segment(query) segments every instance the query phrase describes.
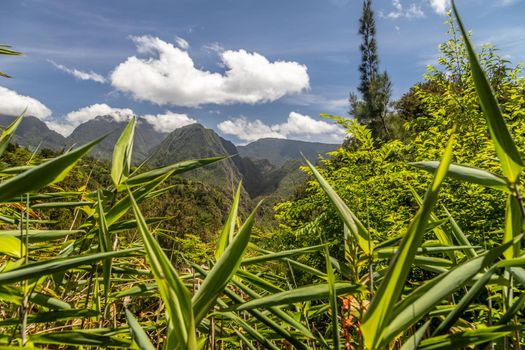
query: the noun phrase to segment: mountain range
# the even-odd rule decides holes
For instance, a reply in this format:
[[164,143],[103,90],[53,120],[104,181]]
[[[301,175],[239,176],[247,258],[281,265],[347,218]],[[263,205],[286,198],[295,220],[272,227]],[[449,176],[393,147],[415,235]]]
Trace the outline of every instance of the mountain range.
[[[160,133],[149,123],[139,118],[136,125],[134,144],[134,162],[138,164],[144,161],[151,166],[162,166],[183,160],[219,156],[229,157],[213,165],[192,171],[188,178],[210,184],[230,194],[234,190],[234,186],[242,180],[244,192],[249,194],[251,198],[278,193],[285,195],[291,193],[306,177],[299,169],[303,156],[315,163],[319,156],[336,149],[339,145],[280,139],[266,138],[241,146],[237,146],[220,136],[214,131],[199,124],[192,124],[177,129],[170,133]],[[27,116],[22,121],[13,139],[15,143],[33,150],[38,147],[59,151],[78,145],[84,144],[104,134],[109,135],[93,149],[91,155],[101,160],[111,160],[114,144],[127,123],[117,121],[110,116],[99,116],[79,125],[67,138],[48,128],[44,122],[35,117]],[[0,127],[4,128],[13,121],[14,117],[0,116]]]

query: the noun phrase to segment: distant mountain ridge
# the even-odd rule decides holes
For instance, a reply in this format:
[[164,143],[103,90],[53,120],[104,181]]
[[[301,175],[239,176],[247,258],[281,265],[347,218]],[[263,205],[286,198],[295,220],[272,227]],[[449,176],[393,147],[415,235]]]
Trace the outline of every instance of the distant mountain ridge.
[[[32,150],[36,149],[38,146],[41,149],[50,149],[58,151],[62,149],[66,146],[66,139],[60,134],[48,128],[45,122],[33,116],[25,116],[17,129],[12,141],[17,144]],[[12,123],[16,118],[15,116],[8,116],[0,115],[0,126],[3,130]]]
[[[116,121],[112,116],[98,116],[80,125],[65,139],[68,146],[84,144],[107,133],[111,133],[95,147],[91,153],[96,158],[109,161],[112,157],[114,145],[127,124],[127,121]],[[134,141],[133,158],[134,162],[138,163],[145,160],[150,151],[164,140],[168,133],[161,133],[155,130],[153,125],[139,117],[136,124]]]
[[[208,183],[225,192],[232,193],[237,185],[242,180],[244,192],[255,198],[261,196],[291,193],[306,177],[299,169],[303,156],[315,163],[319,156],[336,149],[338,145],[271,138],[261,139],[244,146],[237,146],[220,136],[213,130],[196,123],[179,128],[169,133],[159,133],[148,121],[138,118],[136,124],[133,155],[136,165],[146,159],[151,166],[163,166],[185,160],[221,156],[229,157],[217,163],[190,172],[186,177],[201,182]],[[84,144],[107,133],[109,135],[92,150],[91,155],[102,160],[111,160],[114,145],[127,123],[126,121],[118,121],[110,116],[99,116],[80,125],[67,137],[49,129],[45,123],[36,117],[25,116],[15,134],[13,142],[33,150],[37,147],[51,149],[57,151]],[[0,116],[0,126],[4,128],[14,121],[15,117]]]
[[243,146],[237,146],[240,156],[251,158],[257,160],[266,159],[275,166],[282,166],[288,161],[302,159],[302,154],[310,161],[315,163],[319,155],[322,155],[337,149],[339,145],[314,142],[310,142],[295,140],[272,138],[263,138]]

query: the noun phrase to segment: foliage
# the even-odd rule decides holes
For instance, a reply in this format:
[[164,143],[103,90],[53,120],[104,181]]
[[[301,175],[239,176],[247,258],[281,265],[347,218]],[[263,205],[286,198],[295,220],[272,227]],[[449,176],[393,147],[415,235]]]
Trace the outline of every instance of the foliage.
[[[13,55],[17,56],[22,54],[21,53],[16,51],[12,50],[10,46],[6,45],[0,45],[0,55],[8,55],[13,56]],[[0,73],[0,77],[10,78],[10,76],[5,73],[1,72]]]
[[392,92],[392,86],[387,72],[379,73],[379,60],[377,52],[376,29],[374,16],[371,0],[365,0],[363,3],[363,11],[360,21],[360,26],[359,33],[362,37],[362,43],[360,47],[361,55],[361,63],[359,67],[360,75],[360,85],[357,89],[361,95],[361,100],[355,93],[351,93],[349,99],[351,109],[350,114],[356,119],[370,127],[376,135],[383,135],[388,136],[389,132],[385,120],[387,116],[389,104]]
[[[518,349],[524,344],[525,257],[521,248],[525,218],[520,175],[525,167],[521,159],[523,118],[523,81],[514,70],[495,80],[489,59],[483,71],[462,24],[457,22],[466,46],[457,46],[469,61],[469,68],[457,76],[430,69],[429,77],[441,90],[441,99],[429,92],[418,92],[424,116],[409,120],[407,128],[420,130],[407,145],[398,139],[380,143],[366,126],[334,116],[352,134],[352,142],[332,154],[319,170],[306,161],[312,179],[298,200],[278,205],[283,233],[279,237],[282,249],[272,250],[264,231],[253,230],[257,207],[242,221],[240,183],[213,255],[182,254],[181,260],[193,259],[184,266],[160,243],[175,232],[163,227],[171,208],[159,217],[144,216],[148,203],[175,188],[167,182],[176,175],[221,161],[221,157],[185,161],[154,169],[138,169],[130,166],[134,120],[129,123],[116,144],[112,165],[86,173],[82,158],[100,139],[46,160],[33,154],[20,166],[13,167],[5,160],[13,159],[8,146],[0,176],[0,219],[4,224],[0,233],[0,348],[43,348],[236,349],[240,348],[355,349],[438,349],[481,348]],[[45,213],[49,210],[70,212],[67,223],[50,222]],[[0,146],[14,134],[15,125],[0,135]],[[478,236],[488,227],[494,231],[484,242]],[[189,245],[192,235],[174,242]],[[195,238],[195,249],[207,249]],[[476,215],[484,215],[484,224],[480,226]],[[471,204],[481,213],[465,210]],[[450,54],[444,47],[445,64]]]

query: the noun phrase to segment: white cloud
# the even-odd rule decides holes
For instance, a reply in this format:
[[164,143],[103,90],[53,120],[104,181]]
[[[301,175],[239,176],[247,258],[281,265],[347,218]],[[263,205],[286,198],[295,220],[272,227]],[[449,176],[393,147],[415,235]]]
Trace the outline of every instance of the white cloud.
[[386,18],[392,19],[405,18],[424,18],[425,14],[422,9],[420,5],[416,5],[415,3],[411,3],[407,8],[401,2],[401,0],[392,0],[392,6],[395,8],[387,14],[380,12],[380,16]]
[[193,107],[205,104],[225,104],[244,103],[251,104],[274,101],[286,95],[300,92],[309,87],[309,77],[307,73],[307,67],[296,62],[275,61],[271,62],[262,55],[241,50],[235,51],[229,50],[219,53],[222,63],[226,70],[224,74],[216,73],[196,68],[194,62],[187,52],[158,38],[147,36],[133,37],[139,53],[159,56],[142,59],[134,56],[117,66],[111,75],[112,85],[118,90],[129,93],[138,100],[150,101],[160,105],[173,105]]
[[184,39],[180,37],[176,36],[175,39],[175,41],[178,47],[185,51],[189,49],[190,46],[188,42]]
[[228,135],[233,135],[244,141],[251,142],[261,138],[287,138],[277,131],[271,129],[273,128],[259,120],[250,121],[243,117],[224,121],[218,124],[218,127],[221,132]]
[[243,141],[251,142],[261,138],[282,138],[299,139],[312,141],[331,142],[341,142],[344,138],[345,132],[340,126],[312,118],[312,117],[295,112],[291,112],[286,122],[279,124],[268,125],[260,120],[250,121],[242,117],[224,121],[218,124],[218,128],[222,133],[235,136]]
[[450,0],[430,0],[430,4],[433,9],[439,14],[446,14],[448,7],[449,9],[450,4]]
[[[46,122],[49,128],[65,136],[70,135],[73,130],[81,124],[100,116],[108,116],[117,122],[127,122],[133,116],[137,114],[129,108],[115,108],[105,104],[95,104],[93,105],[84,107],[69,113],[60,120],[51,120]],[[146,122],[151,124],[156,131],[160,132],[167,133],[186,125],[192,124],[198,122],[185,114],[180,114],[168,111],[163,114],[154,115],[150,114],[138,117],[143,118]]]
[[0,113],[7,115],[18,116],[27,108],[26,115],[37,117],[44,120],[50,117],[52,113],[51,110],[38,100],[28,96],[21,95],[14,91],[0,86]]
[[107,79],[103,76],[99,74],[92,71],[88,72],[69,68],[61,64],[59,64],[51,60],[47,60],[52,64],[58,69],[66,73],[71,75],[80,80],[93,81],[100,83],[106,83]]
[[193,124],[198,122],[194,119],[190,118],[188,115],[175,113],[167,110],[164,114],[152,115],[144,115],[143,118],[149,123],[150,123],[157,132],[168,133],[173,131],[178,128],[188,125]]
[[106,104],[94,104],[69,113],[61,120],[55,120],[48,123],[49,127],[65,136],[67,136],[79,125],[97,117],[98,116],[110,116],[119,122],[129,120],[130,117],[134,115],[133,110],[126,108],[115,108],[111,107]]

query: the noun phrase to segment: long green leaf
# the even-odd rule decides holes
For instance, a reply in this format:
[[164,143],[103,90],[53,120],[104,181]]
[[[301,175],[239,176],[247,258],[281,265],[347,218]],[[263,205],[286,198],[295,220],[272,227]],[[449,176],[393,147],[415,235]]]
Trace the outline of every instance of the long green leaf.
[[117,188],[129,176],[132,163],[132,155],[136,118],[132,117],[127,125],[121,134],[114,147],[113,153],[111,173],[111,177],[114,184]]
[[333,205],[336,207],[338,214],[349,229],[357,243],[363,252],[368,255],[373,251],[374,245],[367,230],[333,189],[312,164],[305,158],[306,163],[310,168],[314,176],[319,183],[321,187],[328,196]]
[[24,244],[17,238],[13,236],[0,236],[0,254],[4,254],[13,257],[17,258],[21,258],[25,253],[26,248]]
[[440,335],[446,333],[460,317],[474,299],[480,292],[484,288],[486,283],[490,280],[496,269],[493,267],[483,274],[481,278],[477,280],[473,286],[469,289],[468,293],[463,296],[460,301],[435,330],[434,329],[433,336]]
[[295,249],[273,253],[266,254],[245,259],[242,261],[242,265],[247,265],[258,264],[269,261],[274,260],[281,260],[285,258],[306,253],[314,252],[324,248],[326,246],[324,244],[308,247]]
[[[503,243],[505,243],[513,241],[515,237],[521,234],[523,221],[521,204],[518,198],[513,195],[508,195],[506,208],[505,215],[505,225],[503,237]],[[504,254],[507,259],[518,257],[520,254],[520,242],[515,242]]]
[[256,212],[259,206],[257,205],[245,222],[238,233],[230,243],[220,258],[210,271],[195,295],[192,300],[195,319],[198,325],[215,303],[220,294],[235,274],[240,265],[243,256],[250,239],[251,231],[255,217]]
[[[467,166],[451,164],[447,175],[458,180],[469,182],[509,193],[511,192],[509,185],[505,178],[484,170]],[[434,173],[437,169],[440,163],[436,161],[427,161],[425,162],[420,162],[408,163],[411,165],[424,170]]]
[[168,349],[193,350],[197,350],[197,343],[195,331],[195,324],[190,293],[179,276],[168,258],[158,243],[149,231],[143,216],[131,192],[129,190],[129,196],[146,251],[148,261],[158,286],[159,292],[165,304],[169,322],[167,343],[166,345]]
[[[72,236],[86,231],[81,230],[30,230],[28,232],[24,232],[24,237],[25,235],[30,243],[35,243],[51,241],[63,238],[67,236]],[[9,230],[5,231],[0,231],[0,241],[4,237],[10,236],[20,238],[21,234],[20,230]]]
[[[259,308],[266,308],[272,306],[276,306],[287,305],[300,302],[304,302],[318,300],[324,300],[328,298],[330,294],[330,289],[329,284],[318,284],[298,288],[254,299],[242,304],[234,306],[232,309],[238,311]],[[348,294],[361,291],[361,287],[347,282],[339,282],[334,284],[337,294]]]
[[99,253],[85,256],[62,258],[52,259],[47,261],[32,263],[30,263],[19,268],[6,272],[0,273],[0,285],[17,282],[60,272],[68,270],[75,267],[92,264],[103,259],[117,257],[130,256],[132,253],[137,251],[137,249],[129,249],[127,250],[123,250],[104,253]]
[[333,344],[332,348],[337,350],[340,349],[340,337],[339,333],[338,312],[337,295],[337,291],[335,285],[335,277],[331,260],[330,259],[328,248],[329,247],[325,246],[325,260],[327,272],[329,289],[329,302],[331,310],[332,337]]
[[452,150],[454,142],[454,136],[452,136],[448,143],[438,170],[435,173],[432,182],[427,191],[421,207],[409,226],[406,234],[401,243],[397,253],[391,262],[390,266],[364,317],[364,321],[361,329],[363,333],[365,348],[373,350],[381,348],[382,335],[383,331],[388,325],[391,319],[395,315],[392,311],[402,292],[406,279],[419,247],[423,239],[427,224],[437,199],[442,182],[446,175],[452,156]]
[[138,321],[137,321],[132,313],[127,309],[125,311],[127,321],[134,340],[137,345],[139,349],[144,350],[156,350],[156,349],[151,342],[148,336],[142,328]]
[[491,327],[481,328],[473,330],[468,330],[460,333],[429,338],[422,341],[417,349],[420,350],[447,350],[464,349],[468,346],[475,345],[496,340],[503,337],[522,330],[522,326],[493,326]]
[[235,231],[237,221],[237,217],[239,205],[240,195],[242,186],[242,182],[240,182],[236,193],[234,197],[230,211],[227,219],[221,234],[219,238],[219,242],[216,249],[215,254],[215,259],[219,260],[226,248],[233,239]]
[[80,158],[90,151],[93,147],[101,141],[106,136],[104,136],[74,150],[26,171],[11,179],[0,184],[0,202],[12,199],[26,193],[36,191],[46,186],[62,180],[68,173]]
[[[101,192],[100,189],[97,193],[98,198],[97,199],[98,229],[99,246],[101,253],[113,251],[112,246],[110,240],[110,236],[106,220],[103,206],[101,196]],[[111,282],[111,277],[112,259],[105,259],[103,262],[103,276],[104,292],[105,302],[108,303],[108,298]]]
[[[390,319],[390,323],[386,328],[383,334],[383,343],[389,342],[400,333],[416,322],[449,295],[469,282],[477,274],[485,268],[494,264],[495,260],[501,256],[511,243],[491,249],[487,254],[478,256],[423,284],[406,297],[395,307],[392,313],[394,315]],[[471,297],[470,295],[463,303],[467,303]],[[513,264],[520,263],[514,260]]]
[[8,145],[15,133],[25,114],[25,110],[21,115],[14,120],[6,129],[4,129],[0,136],[0,156],[4,153]]
[[466,31],[454,1],[452,1],[453,12],[456,18],[466,46],[470,62],[472,75],[483,112],[485,116],[491,137],[495,147],[497,155],[501,162],[503,173],[511,184],[515,184],[524,167],[520,154],[505,123],[502,112],[494,93],[484,72],[480,65],[472,44]]
[[180,174],[197,168],[225,159],[225,157],[212,157],[210,158],[205,158],[201,159],[184,161],[176,163],[139,174],[130,176],[127,180],[125,186],[133,187],[145,184],[167,175],[171,176]]
[[32,335],[29,340],[34,343],[39,344],[44,344],[71,345],[83,346],[104,347],[129,348],[131,342],[121,339],[102,334],[98,334],[90,331],[66,331],[62,330],[62,331],[50,333]]
[[407,339],[403,345],[400,350],[417,350],[419,345],[422,340],[424,336],[426,331],[430,325],[430,321],[427,321],[424,325],[419,328],[409,339]]

